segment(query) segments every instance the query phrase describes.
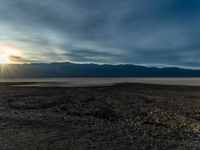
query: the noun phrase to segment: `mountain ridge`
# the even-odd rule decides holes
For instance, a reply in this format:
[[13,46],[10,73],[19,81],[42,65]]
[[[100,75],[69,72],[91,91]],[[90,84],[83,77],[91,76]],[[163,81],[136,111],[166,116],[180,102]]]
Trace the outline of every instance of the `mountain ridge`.
[[66,62],[62,63],[44,63],[22,64],[16,64],[0,65],[1,74],[0,75],[1,78],[29,78],[62,77],[200,77],[200,70],[194,69],[187,69],[176,67],[165,67],[161,68],[155,67],[148,67],[140,65],[128,64],[121,64],[117,65],[107,64],[79,64],[73,63]]

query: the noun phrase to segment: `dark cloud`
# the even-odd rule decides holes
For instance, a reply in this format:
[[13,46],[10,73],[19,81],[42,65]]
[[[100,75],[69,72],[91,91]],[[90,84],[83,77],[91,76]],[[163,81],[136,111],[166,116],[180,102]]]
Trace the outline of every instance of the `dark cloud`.
[[35,60],[39,62],[62,61],[110,63],[134,63],[141,64],[170,65],[194,67],[199,67],[200,45],[200,40],[199,36],[200,28],[200,0],[122,0],[61,0],[57,1],[53,0],[22,0],[21,5],[18,0],[0,0],[0,43],[10,43],[18,45],[28,55],[30,60]]
[[106,61],[114,59],[118,55],[107,52],[96,51],[92,50],[84,49],[74,49],[64,54],[69,61],[76,62],[87,62],[91,63],[94,62],[101,63],[105,63]]
[[9,57],[10,61],[19,62],[23,61],[25,59],[20,58],[22,57],[16,56],[11,56]]
[[16,56],[12,55],[10,56],[9,57],[9,61],[12,63],[18,63],[16,64],[21,63],[19,64],[24,63],[35,63],[39,61],[34,60],[26,59],[28,58],[23,58],[19,56]]

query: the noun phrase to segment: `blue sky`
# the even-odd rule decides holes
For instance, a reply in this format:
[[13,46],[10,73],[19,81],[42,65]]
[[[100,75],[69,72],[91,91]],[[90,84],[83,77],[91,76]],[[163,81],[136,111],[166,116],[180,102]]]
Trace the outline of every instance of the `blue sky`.
[[12,49],[19,52],[14,53],[9,57],[13,62],[20,63],[45,62],[63,62],[68,61],[82,63],[108,63],[113,64],[126,63],[147,65],[154,66],[178,66],[196,68],[200,67],[200,0],[0,0],[0,46],[8,49]]

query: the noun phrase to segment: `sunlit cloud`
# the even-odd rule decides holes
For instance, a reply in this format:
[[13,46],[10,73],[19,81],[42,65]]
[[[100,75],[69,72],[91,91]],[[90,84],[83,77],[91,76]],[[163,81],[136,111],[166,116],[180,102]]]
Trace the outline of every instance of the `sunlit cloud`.
[[25,63],[25,60],[21,58],[25,57],[21,49],[20,51],[18,48],[5,45],[0,45],[0,64],[7,64],[20,63],[18,64],[23,63]]

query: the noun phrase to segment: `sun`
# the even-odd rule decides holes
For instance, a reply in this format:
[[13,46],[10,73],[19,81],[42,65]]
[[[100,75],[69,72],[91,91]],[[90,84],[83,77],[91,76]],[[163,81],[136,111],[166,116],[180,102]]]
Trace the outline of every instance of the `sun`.
[[9,64],[10,60],[10,56],[8,55],[0,55],[0,64]]
[[21,57],[21,55],[20,50],[19,50],[16,48],[8,46],[2,45],[0,45],[0,64],[9,64],[16,63],[15,60],[12,59],[12,57]]

